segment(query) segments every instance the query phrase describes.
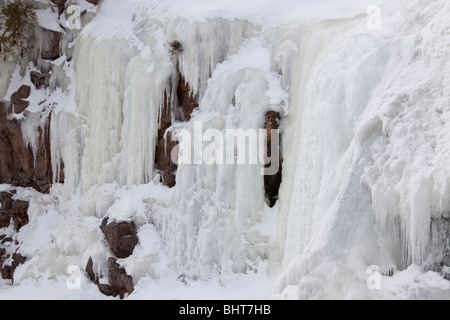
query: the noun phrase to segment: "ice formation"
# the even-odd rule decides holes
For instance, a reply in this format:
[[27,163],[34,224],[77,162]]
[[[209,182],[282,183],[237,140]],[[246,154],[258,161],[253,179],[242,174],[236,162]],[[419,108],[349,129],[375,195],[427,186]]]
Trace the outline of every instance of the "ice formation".
[[[449,137],[450,91],[450,3],[446,1],[391,1],[381,6],[381,29],[368,28],[366,9],[370,3],[344,1],[324,13],[326,2],[314,5],[309,1],[287,1],[275,11],[272,1],[215,4],[191,1],[107,1],[101,4],[93,18],[66,48],[74,52],[73,61],[58,60],[54,63],[52,79],[58,79],[58,88],[46,94],[48,100],[57,102],[51,117],[51,137],[53,173],[64,170],[65,183],[54,183],[50,194],[43,196],[29,189],[20,189],[18,196],[30,202],[30,223],[20,230],[21,251],[32,258],[16,270],[14,288],[1,286],[0,297],[31,285],[53,288],[46,293],[59,297],[77,296],[65,288],[66,268],[72,264],[84,269],[90,256],[104,262],[110,253],[99,227],[104,216],[136,222],[140,241],[132,256],[118,261],[133,278],[136,289],[130,298],[158,298],[158,290],[176,286],[166,297],[203,298],[202,289],[218,297],[238,298],[236,289],[249,293],[242,298],[303,299],[450,298],[449,267],[450,174],[447,165],[450,156]],[[160,112],[164,105],[164,91],[173,99],[180,74],[185,78],[200,101],[189,122],[174,122],[173,127],[194,131],[194,121],[202,121],[204,129],[261,129],[267,110],[280,111],[283,164],[283,178],[276,207],[270,209],[264,198],[264,182],[258,165],[179,165],[174,189],[161,185],[154,163]],[[15,91],[22,75],[9,64],[1,64],[0,95]],[[368,266],[379,265],[382,275],[380,290],[369,290],[366,284]],[[183,53],[170,55],[168,45],[176,39],[183,45]],[[102,295],[84,279],[90,298]],[[93,265],[99,273],[106,273],[106,262]],[[343,8],[350,3],[357,9],[349,15]],[[3,73],[12,74],[10,82],[4,80]],[[35,103],[42,97],[35,91]],[[84,1],[77,1],[92,10]]]

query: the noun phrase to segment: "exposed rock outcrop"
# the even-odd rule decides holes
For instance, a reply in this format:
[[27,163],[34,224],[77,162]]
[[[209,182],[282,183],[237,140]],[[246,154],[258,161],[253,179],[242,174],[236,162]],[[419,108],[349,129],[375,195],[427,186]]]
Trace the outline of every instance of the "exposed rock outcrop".
[[40,89],[43,87],[48,87],[50,82],[50,77],[52,76],[48,73],[41,73],[33,71],[30,73],[30,77],[32,82],[36,88],[36,89]]
[[15,195],[15,191],[10,192],[0,192],[0,200],[1,204],[0,213],[0,228],[8,228],[12,220],[15,230],[19,231],[21,227],[29,223],[28,213],[29,203],[25,201],[11,199]]
[[47,29],[40,27],[38,31],[40,35],[37,39],[40,39],[38,46],[39,53],[38,56],[45,60],[55,60],[61,57],[61,51],[60,46],[61,34],[60,32]]
[[173,163],[171,156],[172,151],[178,143],[177,141],[172,141],[171,137],[171,132],[168,131],[172,124],[172,113],[170,100],[165,91],[164,96],[164,105],[160,114],[160,126],[158,132],[158,137],[155,152],[155,166],[161,173],[163,183],[170,188],[174,187],[176,183],[176,178],[175,174],[177,169],[177,164]]
[[[134,290],[132,277],[127,274],[125,269],[120,267],[115,257],[110,257],[108,260],[108,284],[100,283],[100,277],[94,272],[94,262],[91,256],[86,266],[85,270],[90,280],[97,285],[100,291],[107,296],[118,296],[122,299]],[[134,222],[118,222],[114,221],[108,224],[109,219],[108,217],[104,218],[100,227],[103,232],[112,251],[118,258],[127,258],[132,254],[136,245],[139,241],[137,234],[137,229]]]
[[31,103],[22,99],[26,99],[30,96],[31,90],[30,86],[22,85],[18,90],[17,92],[13,93],[11,97],[11,101],[13,105],[14,110],[13,108],[14,113],[18,114],[23,112],[29,105]]
[[66,5],[67,0],[51,0],[53,3],[57,5],[58,9],[58,14],[60,15],[64,12],[65,8],[65,3]]
[[118,296],[122,299],[124,299],[126,295],[131,294],[134,290],[133,281],[132,277],[127,274],[125,269],[120,267],[115,258],[111,257],[108,260],[108,280],[109,284],[100,283],[98,275],[95,274],[93,267],[93,261],[90,257],[86,267],[86,272],[90,280],[96,284],[101,292],[105,295],[114,297]]
[[[270,207],[273,207],[278,199],[279,191],[280,186],[282,181],[282,158],[280,152],[279,164],[279,168],[278,172],[274,175],[265,175],[264,178],[265,193]],[[270,111],[266,113],[264,127],[267,131],[267,156],[271,158],[272,142],[272,130],[276,130],[279,129],[279,121],[281,120],[281,116],[279,112]],[[265,166],[270,168],[271,164],[270,163]],[[279,142],[281,146],[281,137]]]
[[180,107],[182,111],[182,121],[189,121],[191,118],[192,112],[199,106],[198,101],[198,95],[193,94],[189,84],[180,73],[179,80],[177,91],[177,96]]
[[1,275],[4,280],[10,280],[14,281],[14,273],[16,269],[19,265],[24,263],[26,261],[26,257],[22,256],[20,253],[16,253],[16,252],[12,254],[11,264],[9,265],[3,265],[5,260],[6,260],[10,257],[4,253],[7,252],[3,249],[4,250],[0,250],[0,263]]
[[[22,264],[26,262],[26,257],[18,252],[19,248],[19,242],[15,239],[16,235],[12,236],[0,235],[0,273],[2,278],[6,280],[10,280],[14,283],[14,274],[17,267]],[[27,213],[22,211],[22,209],[13,209],[20,213],[20,217],[11,217],[14,221],[17,230],[21,228],[24,225],[28,223],[28,217]],[[19,203],[18,206],[26,206],[20,201],[13,201],[13,203]],[[2,210],[5,205],[8,201],[4,202],[2,198]],[[16,221],[20,221],[18,225],[16,225]],[[29,203],[25,202],[27,208]]]
[[[183,121],[190,121],[193,110],[199,106],[198,101],[198,96],[193,94],[189,84],[185,79],[182,74],[179,74],[179,79],[176,92],[177,98],[173,99],[164,92],[164,103],[160,115],[160,124],[158,134],[158,138],[155,153],[155,166],[161,173],[163,183],[170,188],[174,187],[176,183],[176,172],[178,167],[176,163],[173,162],[171,157],[173,149],[178,145],[178,141],[172,141],[172,135],[169,129],[172,125],[172,119]],[[178,103],[172,106],[172,101],[176,101]]]
[[36,149],[34,153],[31,146],[25,144],[20,121],[14,119],[8,120],[6,112],[5,104],[0,102],[0,183],[9,184],[22,187],[32,187],[38,191],[44,193],[48,193],[52,184],[52,168],[51,161],[50,132],[49,119],[43,127],[39,127],[37,134],[38,136]]
[[102,222],[101,229],[105,235],[105,236],[112,251],[118,258],[127,258],[132,254],[135,247],[139,241],[137,234],[137,229],[134,222],[112,222],[108,224],[108,218],[105,218]]
[[[29,203],[30,202],[12,199],[16,193],[15,189],[8,192],[0,192],[0,201],[1,205],[0,210],[0,228],[8,228],[12,222],[13,223],[15,231],[19,231],[23,226],[27,225],[29,221],[28,212]],[[16,235],[8,236],[4,234],[0,236],[0,273],[3,279],[14,280],[14,273],[17,267],[26,261],[26,257],[22,256],[18,251],[19,247],[19,242],[15,239]]]
[[90,257],[86,266],[85,270],[89,278],[93,283],[98,284],[99,282],[99,278],[95,273],[93,267],[93,262],[92,257]]
[[112,291],[112,295],[115,296],[119,295],[122,300],[125,296],[125,295],[133,292],[134,290],[132,277],[127,274],[125,269],[120,267],[115,258],[111,257],[108,260],[108,277],[109,281]]

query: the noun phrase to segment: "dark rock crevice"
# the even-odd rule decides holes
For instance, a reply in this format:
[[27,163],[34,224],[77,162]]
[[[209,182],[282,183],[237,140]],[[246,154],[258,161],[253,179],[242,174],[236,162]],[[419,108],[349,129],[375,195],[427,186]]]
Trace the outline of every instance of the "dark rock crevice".
[[36,29],[37,49],[36,56],[44,60],[49,60],[53,61],[61,57],[62,54],[60,46],[62,35],[60,32],[47,29],[39,26]]
[[29,202],[18,200],[14,200],[12,199],[16,191],[12,191],[10,192],[0,192],[0,200],[1,204],[0,213],[0,228],[6,228],[10,226],[12,220],[14,227],[16,231],[20,230],[22,226],[27,225],[29,221],[28,214]]
[[111,257],[108,260],[108,278],[110,285],[110,292],[108,287],[107,290],[113,297],[118,295],[122,300],[127,294],[131,294],[134,290],[132,277],[127,274],[125,269],[120,267],[115,258]]
[[189,121],[194,110],[199,107],[198,99],[198,95],[194,95],[191,88],[189,83],[185,80],[184,76],[180,72],[179,79],[177,88],[177,92],[178,108],[181,109],[182,116],[181,121]]
[[17,267],[22,264],[26,262],[26,257],[22,256],[20,253],[16,252],[13,253],[11,259],[11,264],[9,265],[4,265],[4,261],[10,258],[10,256],[6,254],[6,253],[5,249],[1,248],[0,249],[0,266],[2,279],[7,280],[11,280],[13,284],[14,282],[14,274]]
[[23,100],[26,99],[30,96],[31,90],[30,86],[22,85],[18,90],[17,92],[13,93],[11,97],[11,101],[13,105],[13,109],[14,113],[19,114],[23,112],[28,106],[29,106],[30,102]]
[[171,188],[176,185],[176,172],[178,167],[177,164],[172,161],[172,150],[178,145],[178,141],[172,141],[172,134],[170,129],[173,124],[173,118],[176,121],[187,121],[191,120],[192,112],[199,106],[198,101],[198,95],[193,94],[189,83],[185,79],[181,72],[178,77],[177,87],[175,91],[176,97],[172,97],[164,91],[163,105],[159,115],[159,126],[157,142],[155,150],[155,167],[160,172],[163,184]]
[[[282,167],[281,142],[281,137],[279,138],[280,150],[279,159],[277,159],[279,164],[279,169],[276,174],[272,175],[264,175],[264,184],[265,192],[268,204],[271,208],[274,207],[278,199],[279,191],[280,186],[282,181]],[[279,123],[281,119],[280,112],[270,111],[266,113],[264,127],[264,129],[267,130],[267,157],[272,157],[271,150],[272,152],[272,130],[279,130]],[[270,163],[264,166],[268,169],[272,164]]]
[[175,175],[177,168],[177,164],[172,161],[171,155],[173,150],[179,142],[175,141],[172,141],[172,135],[169,129],[172,125],[172,111],[171,100],[166,91],[164,91],[164,102],[159,117],[159,128],[155,151],[155,167],[160,172],[163,183],[170,188],[174,187],[176,183],[176,179]]
[[49,87],[51,75],[48,73],[41,73],[34,71],[33,70],[30,74],[30,77],[32,82],[36,88],[37,89],[45,88]]
[[111,257],[108,260],[108,280],[109,284],[101,283],[99,276],[95,274],[94,269],[94,262],[90,256],[85,270],[89,278],[93,283],[97,285],[101,293],[107,296],[112,296],[116,297],[118,296],[123,299],[134,291],[133,281],[132,277],[127,274],[125,269],[120,267],[115,258]]

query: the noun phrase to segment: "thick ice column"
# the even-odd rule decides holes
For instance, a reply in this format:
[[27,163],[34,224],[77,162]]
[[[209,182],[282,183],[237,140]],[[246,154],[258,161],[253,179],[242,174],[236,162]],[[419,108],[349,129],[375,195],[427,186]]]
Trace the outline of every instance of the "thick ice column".
[[169,22],[166,28],[166,37],[168,41],[177,40],[181,42],[183,46],[183,52],[179,58],[179,67],[180,71],[192,88],[194,94],[198,93],[201,98],[206,90],[208,80],[214,71],[217,65],[221,63],[230,55],[236,53],[244,40],[253,36],[260,30],[260,26],[245,20],[235,19],[228,20],[228,19],[215,18],[204,22],[189,21],[184,19],[175,19]]
[[[137,56],[130,61],[127,72],[123,110],[124,118],[123,126],[121,134],[121,164],[119,170],[119,180],[123,184],[130,185],[148,183],[152,178],[154,174],[155,142],[157,134],[158,124],[158,113],[162,101],[163,83],[156,83],[159,77],[155,76],[155,61],[148,67],[148,60],[142,58]],[[164,79],[164,68],[160,77]]]
[[[276,215],[275,211],[265,212],[264,183],[261,173],[262,163],[250,163],[249,158],[242,164],[238,164],[233,156],[231,164],[227,164],[224,156],[222,164],[208,164],[202,156],[199,164],[182,164],[178,166],[175,204],[157,216],[162,226],[163,237],[170,256],[178,268],[191,275],[207,278],[212,274],[219,272],[224,275],[234,272],[245,272],[258,257],[268,257],[270,244],[267,236],[257,231],[257,223],[272,218],[264,215]],[[270,70],[270,50],[263,41],[253,39],[245,41],[237,52],[227,57],[223,63],[217,65],[208,83],[197,113],[190,121],[182,126],[194,140],[197,135],[206,134],[208,129],[214,129],[222,138],[226,140],[226,130],[239,130],[254,133],[257,139],[264,124],[265,113],[272,107],[281,112],[284,105],[287,109],[286,92],[282,90],[279,77]],[[244,152],[251,150],[248,143]],[[196,129],[200,122],[200,133]],[[204,141],[204,147],[211,143]],[[217,46],[222,46],[219,38]]]
[[[284,271],[276,287],[276,291],[288,285],[297,285],[301,279],[326,261],[338,264],[343,262],[351,249],[358,250],[359,245],[364,242],[368,247],[374,236],[368,232],[364,238],[360,230],[366,230],[373,220],[369,189],[360,184],[359,180],[363,172],[363,168],[370,160],[370,151],[361,152],[362,145],[357,143],[357,129],[371,99],[373,90],[377,86],[386,54],[383,40],[353,35],[350,20],[337,24],[325,21],[306,29],[300,29],[301,37],[285,39],[296,43],[298,50],[290,49],[291,55],[296,55],[292,73],[290,112],[283,137],[284,149],[283,183],[280,192],[280,205],[278,255],[283,257]],[[288,54],[284,59],[292,59]]]
[[79,129],[83,137],[83,151],[80,174],[80,181],[83,191],[93,186],[116,181],[117,177],[117,170],[120,160],[119,153],[121,149],[120,139],[122,131],[124,94],[126,79],[126,72],[130,57],[131,50],[125,40],[101,40],[85,35],[78,39],[75,56],[75,67],[77,79],[76,94],[77,111],[80,115],[80,122]]

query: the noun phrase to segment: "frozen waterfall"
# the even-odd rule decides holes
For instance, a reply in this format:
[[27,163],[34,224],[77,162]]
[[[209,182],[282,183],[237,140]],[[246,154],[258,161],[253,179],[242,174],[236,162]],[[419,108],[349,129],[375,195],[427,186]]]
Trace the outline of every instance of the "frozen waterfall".
[[[167,285],[177,288],[166,293],[168,298],[196,296],[204,287],[218,297],[233,297],[231,289],[244,290],[244,298],[301,299],[450,298],[450,240],[450,172],[447,166],[450,158],[450,3],[446,1],[392,1],[381,6],[381,29],[368,29],[365,7],[354,16],[327,15],[310,21],[289,14],[293,1],[279,12],[235,14],[226,6],[195,12],[196,8],[170,1],[137,1],[132,5],[123,1],[106,0],[73,42],[74,59],[60,60],[59,76],[71,80],[66,91],[56,90],[48,95],[60,101],[50,117],[53,173],[64,169],[65,183],[55,183],[49,195],[42,196],[27,188],[19,188],[18,197],[30,201],[30,223],[18,233],[22,252],[31,258],[16,270],[14,291],[36,280],[63,291],[67,265],[77,265],[83,270],[92,256],[96,273],[107,275],[110,252],[99,227],[106,216],[119,221],[134,221],[140,240],[132,256],[118,261],[133,278],[136,290],[129,298],[154,298]],[[154,165],[161,115],[170,106],[171,128],[194,132],[194,122],[201,122],[204,130],[212,128],[224,133],[227,129],[260,130],[267,111],[279,111],[283,169],[278,201],[272,209],[266,202],[260,164],[178,164],[175,187],[169,188],[160,183],[160,173]],[[182,121],[177,113],[177,86],[182,76],[199,102],[189,121]],[[376,265],[381,269],[381,290],[367,288],[368,267]],[[22,76],[5,64],[0,66],[12,74],[9,94]],[[170,54],[170,41],[178,40],[184,48],[179,54]],[[93,297],[100,293],[85,278],[83,283]]]

